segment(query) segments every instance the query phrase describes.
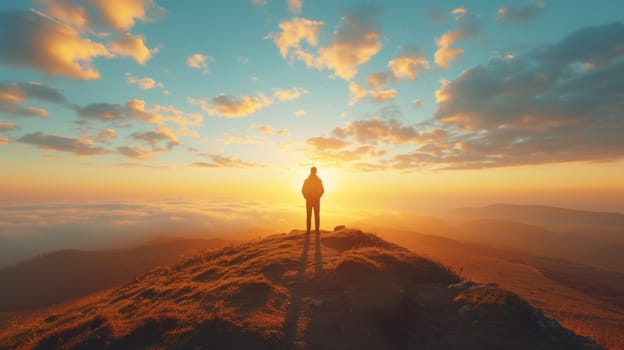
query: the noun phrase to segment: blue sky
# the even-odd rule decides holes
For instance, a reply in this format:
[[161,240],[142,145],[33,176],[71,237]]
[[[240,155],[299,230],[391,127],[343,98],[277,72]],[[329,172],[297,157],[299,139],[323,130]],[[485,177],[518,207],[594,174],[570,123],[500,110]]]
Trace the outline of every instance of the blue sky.
[[[52,171],[59,182],[63,176],[60,169],[91,165],[141,178],[128,167],[203,168],[213,177],[216,169],[251,171],[266,168],[285,170],[316,164],[342,171],[394,173],[527,166],[546,167],[565,162],[608,162],[620,162],[622,154],[609,139],[622,132],[622,114],[602,111],[591,97],[583,117],[551,102],[542,104],[540,97],[556,95],[555,102],[565,98],[557,87],[572,79],[589,79],[602,71],[618,71],[622,61],[622,3],[618,1],[577,2],[548,0],[447,2],[277,1],[244,0],[219,2],[63,0],[31,1],[2,1],[0,9],[4,23],[0,25],[0,91],[9,96],[0,101],[0,158],[13,169],[3,183],[42,181],[36,177],[25,181],[23,173]],[[565,39],[570,37],[574,59],[561,65],[579,71],[570,77],[539,52],[565,50]],[[518,80],[515,68],[553,80],[547,87]],[[482,97],[470,95],[490,84],[506,91],[476,106]],[[492,122],[532,103],[536,105],[504,123]],[[602,103],[617,111],[617,92],[611,92]],[[594,27],[595,40],[573,34]],[[28,92],[35,86],[45,88],[48,99]],[[587,122],[591,139],[578,135]],[[279,38],[293,37],[299,31],[300,37],[280,44]],[[580,55],[586,50],[596,50],[594,57]],[[606,130],[611,133],[602,139],[594,135]],[[63,31],[63,41],[49,33]],[[483,73],[477,80],[464,72]],[[569,146],[580,142],[584,152]],[[611,77],[611,86],[617,86],[619,78]],[[374,74],[381,79],[376,86],[372,79]],[[578,129],[567,128],[569,119]],[[436,54],[449,56],[438,62]],[[517,90],[513,84],[528,84]],[[499,132],[511,126],[514,132]],[[524,93],[536,86],[539,91]],[[394,59],[398,70],[390,68]]]

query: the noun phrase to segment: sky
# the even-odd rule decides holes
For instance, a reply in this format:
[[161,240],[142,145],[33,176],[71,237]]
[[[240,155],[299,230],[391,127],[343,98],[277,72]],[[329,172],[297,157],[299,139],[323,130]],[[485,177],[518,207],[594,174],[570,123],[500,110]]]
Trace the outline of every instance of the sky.
[[[618,1],[573,2],[552,0],[492,1],[382,1],[268,0],[196,1],[137,0],[13,0],[0,2],[0,205],[0,234],[23,232],[38,219],[36,227],[57,226],[91,215],[94,221],[103,225],[101,206],[123,208],[122,223],[133,213],[125,200],[150,208],[164,198],[160,213],[171,213],[171,200],[208,201],[212,212],[222,203],[231,212],[234,203],[254,203],[254,214],[271,209],[273,214],[301,206],[300,186],[314,164],[326,187],[323,207],[329,216],[357,209],[368,212],[429,210],[504,202],[554,205],[572,208],[624,212],[624,2]],[[230,220],[241,219],[234,210]]]

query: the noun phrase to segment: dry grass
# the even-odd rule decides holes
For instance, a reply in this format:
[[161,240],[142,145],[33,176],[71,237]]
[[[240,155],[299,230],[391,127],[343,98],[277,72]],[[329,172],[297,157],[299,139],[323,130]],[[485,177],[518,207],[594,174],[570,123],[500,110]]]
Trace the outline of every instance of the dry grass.
[[[306,348],[311,349],[398,349],[418,346],[423,349],[456,348],[478,348],[483,344],[514,349],[550,349],[548,337],[555,333],[538,327],[536,317],[529,326],[516,327],[512,334],[499,334],[493,331],[513,319],[516,312],[509,298],[500,303],[498,313],[484,314],[489,321],[476,326],[472,317],[458,317],[458,308],[471,302],[478,310],[493,303],[478,303],[457,297],[460,292],[447,288],[448,284],[459,282],[459,278],[443,265],[421,257],[370,234],[348,229],[333,233],[323,232],[320,237],[295,231],[194,256],[174,265],[158,268],[121,287],[13,324],[0,332],[0,347],[24,349],[35,348],[69,349],[75,347],[129,349],[200,348],[252,349]],[[579,348],[570,338],[557,333],[559,343],[572,349]],[[528,311],[540,315],[525,303]]]

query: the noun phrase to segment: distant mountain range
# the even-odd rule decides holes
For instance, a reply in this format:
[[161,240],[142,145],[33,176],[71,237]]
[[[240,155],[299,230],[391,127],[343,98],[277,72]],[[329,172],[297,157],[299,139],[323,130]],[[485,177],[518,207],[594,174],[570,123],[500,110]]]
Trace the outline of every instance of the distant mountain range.
[[195,255],[207,249],[221,248],[233,242],[220,239],[189,239],[161,238],[141,246],[125,249],[92,251],[74,250],[63,250],[46,254],[10,267],[0,268],[0,311],[12,311],[44,307],[130,282],[137,276],[157,266],[174,263],[184,256]]

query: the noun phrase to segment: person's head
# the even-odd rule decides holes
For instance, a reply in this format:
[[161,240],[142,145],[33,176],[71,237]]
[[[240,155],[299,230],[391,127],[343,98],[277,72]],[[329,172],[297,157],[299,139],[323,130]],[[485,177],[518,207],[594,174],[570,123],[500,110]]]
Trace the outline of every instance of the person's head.
[[317,171],[317,168],[313,166],[312,168],[311,166],[310,173],[312,175],[316,175]]

